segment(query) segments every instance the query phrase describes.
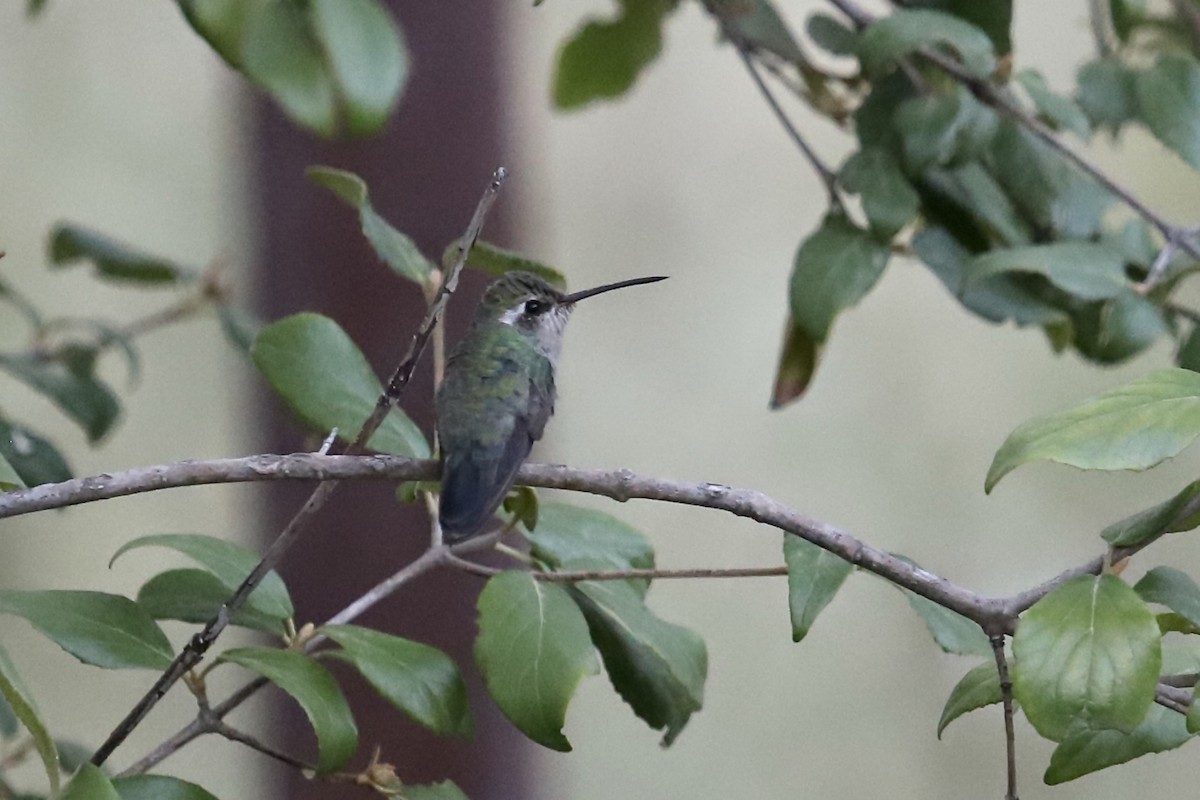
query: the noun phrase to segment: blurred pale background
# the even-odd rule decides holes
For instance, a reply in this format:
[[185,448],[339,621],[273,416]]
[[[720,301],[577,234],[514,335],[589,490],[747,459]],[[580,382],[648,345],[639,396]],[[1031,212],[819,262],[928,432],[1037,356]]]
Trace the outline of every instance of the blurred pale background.
[[[550,111],[547,86],[557,43],[580,22],[581,4],[548,3],[536,9],[514,3],[506,36],[512,81],[510,187],[527,215],[520,228],[529,253],[565,269],[576,286],[648,273],[670,274],[671,282],[595,303],[575,315],[559,380],[560,403],[542,459],[753,487],[984,593],[1012,592],[1098,553],[1100,527],[1166,496],[1195,477],[1195,453],[1146,475],[1091,475],[1042,464],[1021,469],[985,498],[982,479],[995,448],[1019,421],[1170,363],[1166,345],[1115,371],[1052,356],[1041,334],[997,328],[959,311],[923,266],[895,260],[872,295],[839,321],[809,397],[782,413],[766,409],[786,301],[785,287],[795,246],[822,214],[822,191],[754,90],[731,49],[714,46],[714,28],[691,3],[668,22],[665,53],[626,99],[563,117]],[[705,634],[711,657],[705,707],[668,751],[598,676],[584,684],[567,719],[573,754],[541,754],[537,800],[638,797],[997,797],[1003,784],[1001,721],[993,708],[958,720],[939,743],[933,733],[946,694],[971,662],[938,653],[900,595],[866,576],[854,576],[802,645],[791,644],[783,580],[661,582],[650,596],[656,611]],[[44,235],[56,218],[73,218],[193,264],[226,255],[235,272],[246,268],[252,234],[239,145],[237,81],[182,23],[171,3],[55,4],[34,24],[11,2],[0,13],[0,191],[0,271],[35,297],[125,315],[158,307],[157,296],[99,291],[81,275],[43,270]],[[146,377],[129,399],[125,425],[94,453],[44,403],[5,386],[4,407],[60,437],[80,475],[141,464],[245,452],[243,391],[251,377],[207,322],[196,322],[146,340]],[[101,567],[117,544],[137,534],[181,530],[249,537],[254,519],[248,490],[223,488],[177,491],[3,523],[2,585],[133,591],[153,562],[131,558],[109,573]],[[145,686],[146,675],[101,673],[72,663],[17,621],[2,619],[0,636],[32,683],[51,725],[97,742]],[[654,538],[664,567],[762,565],[780,562],[780,535],[725,515],[637,501],[626,506],[584,499],[637,525]],[[1200,779],[1193,746],[1049,790],[1039,780],[1052,748],[1018,723],[1022,796],[1076,798],[1179,791]],[[1017,66],[1038,66],[1060,90],[1091,51],[1083,1],[1017,4]],[[1200,198],[1200,181],[1136,132],[1096,157],[1153,205],[1185,223]],[[264,765],[223,742],[209,742],[165,766],[227,798],[256,797]],[[179,700],[156,715],[128,749],[137,754],[173,729],[188,703]],[[846,146],[828,125],[798,112],[797,119],[829,161],[838,162]],[[1196,545],[1184,537],[1157,546],[1147,561],[1195,562]],[[814,3],[781,3],[798,31]],[[17,322],[2,312],[0,332],[11,343]]]

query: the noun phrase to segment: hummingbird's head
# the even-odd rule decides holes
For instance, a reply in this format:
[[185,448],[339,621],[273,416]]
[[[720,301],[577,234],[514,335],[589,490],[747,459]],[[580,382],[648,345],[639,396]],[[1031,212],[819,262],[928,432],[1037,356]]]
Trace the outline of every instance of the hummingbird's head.
[[498,322],[515,328],[532,339],[539,351],[556,364],[561,348],[562,335],[571,312],[579,300],[618,288],[663,280],[665,276],[631,279],[569,294],[560,292],[539,276],[527,272],[511,271],[492,283],[485,292],[477,310],[476,323]]

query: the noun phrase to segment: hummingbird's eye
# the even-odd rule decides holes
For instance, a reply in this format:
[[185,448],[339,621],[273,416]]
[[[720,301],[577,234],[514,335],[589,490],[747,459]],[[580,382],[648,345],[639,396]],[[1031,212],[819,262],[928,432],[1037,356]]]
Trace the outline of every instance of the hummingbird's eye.
[[524,305],[524,313],[531,315],[537,315],[542,313],[547,309],[547,304],[542,301],[535,299],[530,299]]

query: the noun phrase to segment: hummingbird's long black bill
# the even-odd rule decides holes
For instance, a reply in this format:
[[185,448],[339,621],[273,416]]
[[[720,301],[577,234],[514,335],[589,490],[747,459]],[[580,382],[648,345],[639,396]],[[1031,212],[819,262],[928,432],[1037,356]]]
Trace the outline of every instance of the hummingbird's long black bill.
[[626,287],[651,283],[664,280],[669,276],[654,276],[630,279],[600,286],[566,295],[560,302],[567,304],[572,304],[580,300],[609,291]]

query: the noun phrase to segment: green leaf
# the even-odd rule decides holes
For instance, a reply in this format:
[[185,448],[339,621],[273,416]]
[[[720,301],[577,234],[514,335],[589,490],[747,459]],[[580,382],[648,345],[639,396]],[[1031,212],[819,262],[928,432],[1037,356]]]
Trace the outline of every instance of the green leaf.
[[[603,569],[652,569],[655,565],[655,555],[651,543],[641,532],[607,513],[560,503],[547,503],[540,506],[537,528],[524,534],[531,544],[531,553],[536,559],[557,569],[571,562],[588,561]],[[648,580],[630,581],[644,595]]]
[[[663,621],[649,610],[637,590],[626,582],[595,581],[580,583],[571,588],[571,594],[586,618],[592,640],[598,648],[613,686],[638,716],[652,728],[664,731],[662,746],[669,746],[684,728],[692,714],[701,708],[707,669],[707,652],[703,639],[689,629]],[[571,565],[580,568],[591,568],[592,563],[584,561]]]
[[[0,646],[0,704],[6,707],[7,711],[18,719],[28,732],[42,762],[49,781],[51,794],[58,793],[60,772],[59,757],[55,744],[45,726],[32,696],[29,692],[5,649]],[[4,735],[9,738],[17,732],[14,724],[2,727]]]
[[142,608],[126,597],[90,591],[47,590],[43,591],[0,591],[0,612],[21,616],[61,647],[84,663],[106,668],[144,668],[162,670],[169,666],[173,658],[171,646],[162,631]]
[[70,782],[59,800],[122,800],[106,774],[100,768],[89,763],[82,766],[79,771]]
[[887,150],[880,148],[867,148],[854,153],[839,170],[839,180],[847,191],[861,195],[864,211],[873,230],[885,241],[889,240],[916,216],[920,203],[919,196],[906,177],[895,159]]
[[1094,60],[1082,66],[1077,73],[1078,92],[1077,100],[1081,108],[1095,126],[1105,127],[1114,133],[1122,124],[1138,115],[1139,108],[1135,85],[1137,74],[1116,56]]
[[223,303],[217,306],[217,313],[221,328],[228,341],[240,350],[248,354],[255,339],[263,326],[262,322],[252,314],[242,309]]
[[1113,201],[1112,195],[1093,180],[1076,171],[1056,152],[1011,120],[1006,119],[999,122],[989,144],[986,156],[987,166],[1020,212],[1035,229],[1044,229],[1043,236],[1054,232],[1061,237],[1084,238],[1095,236],[1101,231],[1104,214]]
[[451,781],[447,780],[437,784],[405,786],[400,796],[400,800],[470,800],[459,787]]
[[84,373],[74,371],[62,363],[47,361],[24,355],[0,355],[0,368],[47,397],[86,432],[89,443],[95,443],[109,431],[119,416],[120,406],[113,392],[90,372]]
[[785,323],[784,341],[781,349],[769,407],[773,410],[780,409],[803,396],[812,380],[818,363],[821,349],[803,328],[795,324],[789,313]]
[[307,16],[299,3],[257,2],[247,12],[241,33],[237,64],[250,80],[269,94],[294,121],[326,137],[333,136],[337,128],[337,100],[333,78],[324,63],[320,47],[309,28]]
[[1183,715],[1155,704],[1150,708],[1143,721],[1130,733],[1113,730],[1082,729],[1067,736],[1054,751],[1043,779],[1049,785],[1060,784],[1107,767],[1127,762],[1142,755],[1167,751],[1178,747],[1190,738]]
[[1069,319],[1064,312],[1041,299],[1019,280],[1019,275],[1006,276],[1002,275],[983,282],[967,282],[967,269],[973,254],[940,225],[924,228],[914,237],[912,245],[918,256],[926,263],[945,286],[968,310],[995,323],[1012,319],[1018,326],[1059,324],[1068,323]]
[[0,738],[9,739],[13,737],[18,733],[20,723],[11,706],[5,697],[3,690],[0,690]]
[[215,796],[198,785],[174,777],[162,775],[136,775],[112,779],[112,784],[122,800],[218,800]]
[[353,173],[328,167],[314,166],[306,169],[305,174],[313,182],[328,189],[343,201],[358,211],[363,234],[381,259],[398,274],[422,286],[426,284],[434,267],[410,238],[393,227],[374,210],[370,202],[368,188],[364,180]]
[[985,491],[989,492],[1004,475],[1022,464],[1037,460],[1049,460],[1087,470],[1145,470],[1177,455],[1200,434],[1200,374],[1175,368],[1154,372],[1130,384],[1088,399],[1078,406],[1027,421],[1010,434],[995,456],[985,482]]
[[1028,718],[1041,735],[1055,741],[1064,741],[1078,726],[1131,732],[1142,722],[1154,701],[1161,660],[1160,634],[1153,613],[1130,587],[1113,575],[1076,577],[1045,596],[1022,616],[1012,643],[1015,661],[1014,691]]
[[519,486],[511,488],[502,502],[502,511],[512,519],[529,530],[535,529],[539,518],[539,500],[535,489],[528,486]]
[[0,448],[0,492],[18,489],[25,488],[25,484],[22,480],[15,467],[8,461],[3,452],[3,448]]
[[575,109],[597,100],[614,98],[628,92],[641,72],[660,54],[662,46],[662,24],[665,17],[676,5],[668,0],[619,0],[620,12],[614,20],[591,20],[573,34],[560,51],[554,77],[553,100],[556,107],[563,110]]
[[468,706],[465,686],[454,661],[438,649],[406,639],[366,628],[349,625],[323,626],[319,631],[343,647],[328,654],[353,665],[384,698],[415,720],[439,734],[469,737],[474,729]]
[[1172,498],[1105,528],[1100,537],[1114,547],[1136,546],[1165,534],[1190,530],[1200,524],[1200,505],[1196,502],[1200,497],[1200,481],[1195,481],[1187,486]]
[[1069,241],[1042,245],[995,250],[976,257],[968,266],[968,283],[981,282],[998,275],[1015,272],[1041,274],[1061,289],[1084,300],[1113,299],[1129,289],[1125,274],[1123,254],[1108,246],[1089,242]]
[[[201,569],[176,569],[162,572],[147,580],[138,591],[137,602],[153,618],[159,620],[167,619],[193,623],[205,623],[216,616],[234,592],[211,573]],[[230,624],[279,635],[285,631],[283,617],[268,614],[250,602],[232,614]]]
[[1156,620],[1161,634],[1173,633],[1180,633],[1186,635],[1196,635],[1200,634],[1200,626],[1196,626],[1182,616],[1173,612],[1156,615]]
[[1101,364],[1118,363],[1142,352],[1169,333],[1169,329],[1158,305],[1129,287],[1115,298],[1097,303],[1089,304],[1078,310],[1072,317],[1075,330],[1075,345],[1081,354]]
[[[562,273],[553,267],[530,259],[518,253],[504,249],[478,239],[471,249],[466,263],[467,267],[480,270],[496,276],[502,276],[512,271],[522,271],[534,274],[561,291],[566,291],[567,282]],[[454,241],[448,246],[443,256],[443,264],[449,266],[457,257],[461,246],[459,241]]]
[[1162,53],[1152,67],[1137,74],[1134,82],[1140,118],[1157,138],[1195,168],[1200,168],[1200,67],[1193,58],[1171,53]]
[[830,213],[819,228],[802,243],[796,255],[790,282],[790,307],[794,322],[819,344],[823,344],[836,317],[841,311],[854,305],[866,295],[878,280],[888,260],[889,251],[886,245],[877,242],[865,231],[858,228],[840,214]]
[[0,418],[0,454],[16,472],[25,487],[70,480],[73,475],[63,456],[50,442],[23,425]]
[[834,55],[855,55],[857,44],[857,35],[855,31],[833,17],[819,12],[813,14],[808,18],[806,28],[808,34],[816,44]]
[[1166,566],[1158,566],[1149,571],[1133,586],[1134,590],[1145,602],[1163,605],[1182,616],[1195,625],[1200,626],[1200,588],[1190,576],[1180,570]]
[[52,229],[49,242],[49,253],[52,264],[62,266],[85,260],[93,263],[98,277],[116,281],[131,282],[148,285],[172,285],[194,282],[199,275],[193,270],[166,259],[148,254],[100,233],[72,223],[60,222]]
[[820,613],[830,602],[853,569],[853,565],[833,554],[797,536],[785,534],[783,538],[783,552],[788,571],[789,606],[793,641],[800,642],[808,633]]
[[930,600],[907,590],[902,590],[910,606],[922,619],[937,645],[945,652],[961,655],[973,655],[988,656],[992,654],[990,642],[979,625],[965,617]]
[[740,36],[756,50],[774,54],[784,61],[798,65],[806,64],[806,59],[802,50],[773,4],[767,0],[715,0],[709,7],[737,32]]
[[40,14],[45,8],[47,0],[27,0],[26,7],[26,13],[29,18],[33,18]]
[[85,764],[89,762],[95,748],[86,746],[75,740],[55,739],[54,744],[58,752],[61,773],[72,774]]
[[1011,51],[1010,31],[1013,12],[1011,0],[990,0],[983,2],[976,0],[913,0],[907,5],[917,8],[929,8],[939,10],[964,20],[984,31],[991,40],[997,53],[1005,54]]
[[[336,322],[319,314],[303,313],[290,316],[265,327],[255,341],[251,354],[256,365],[297,416],[316,432],[326,434],[336,426],[345,440],[352,440],[375,407],[383,389],[362,353]],[[378,451],[420,458],[429,457],[429,447],[417,426],[396,407],[369,441],[369,446]]]
[[1035,70],[1027,69],[1018,72],[1015,77],[1029,95],[1041,117],[1055,128],[1069,130],[1085,141],[1090,137],[1090,126],[1087,116],[1073,100],[1053,92],[1047,85],[1043,76]]
[[343,125],[350,135],[371,135],[381,130],[394,109],[406,83],[408,75],[407,52],[399,31],[390,13],[378,0],[311,0],[308,7],[310,24],[333,80],[340,110],[344,113]]
[[569,751],[571,746],[562,732],[567,707],[580,680],[599,671],[599,664],[588,636],[587,624],[564,587],[537,581],[526,572],[509,571],[491,578],[478,599],[479,633],[475,645],[475,657],[489,692],[507,718],[530,739],[554,750]]
[[870,24],[859,36],[857,51],[865,71],[877,77],[898,60],[925,46],[946,44],[957,53],[964,68],[975,77],[986,78],[996,69],[996,62],[991,41],[983,31],[962,19],[936,10],[899,10]]
[[23,315],[30,325],[36,328],[44,325],[44,320],[38,309],[18,291],[4,281],[0,279],[0,299],[6,302]]
[[945,728],[954,720],[966,713],[993,704],[1000,703],[1003,698],[995,661],[986,661],[979,664],[966,673],[954,687],[942,711],[937,728],[937,735],[940,739]]
[[327,774],[341,768],[354,754],[359,739],[352,712],[332,675],[313,659],[296,651],[257,647],[229,649],[220,655],[219,660],[238,664],[261,675],[277,685],[299,703],[313,728],[318,742],[317,774]]
[[[230,594],[238,588],[261,561],[260,555],[246,547],[218,538],[195,534],[161,534],[139,537],[124,544],[114,553],[109,562],[110,569],[120,556],[131,550],[152,546],[165,547],[186,555],[210,572]],[[246,606],[278,621],[294,617],[294,608],[285,584],[276,571],[270,570],[248,598]]]

